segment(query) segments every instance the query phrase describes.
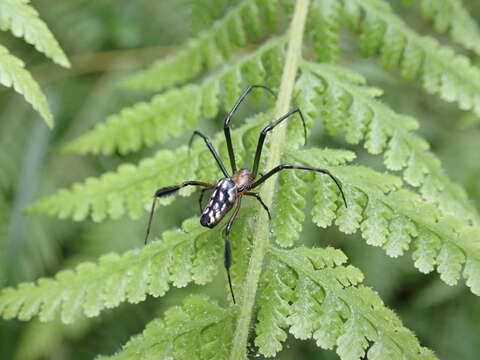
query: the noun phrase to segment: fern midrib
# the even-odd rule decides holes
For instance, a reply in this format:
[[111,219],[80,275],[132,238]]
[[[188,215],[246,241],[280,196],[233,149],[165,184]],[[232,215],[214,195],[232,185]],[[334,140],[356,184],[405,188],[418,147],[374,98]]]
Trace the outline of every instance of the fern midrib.
[[[269,222],[267,215],[259,209],[257,213],[258,218],[253,236],[254,243],[245,281],[243,296],[240,302],[240,308],[237,325],[234,336],[230,360],[245,360],[248,336],[258,285],[263,263],[270,237]],[[301,55],[303,36],[309,4],[309,0],[298,0],[295,4],[295,9],[289,31],[289,38],[288,47],[278,98],[274,113],[278,118],[289,110],[297,72]],[[286,138],[286,126],[280,126],[272,133],[269,157],[266,164],[266,169],[270,169],[279,164],[281,158],[282,148]],[[261,194],[267,206],[271,206],[275,187],[275,181],[273,178],[262,187]]]
[[[426,55],[430,52],[431,48],[430,44],[425,41],[426,37],[421,36],[409,28],[393,13],[386,13],[369,4],[369,1],[361,0],[348,0],[356,2],[358,6],[368,9],[368,12],[375,14],[378,18],[382,19],[386,25],[396,27],[399,33],[404,33],[408,35],[407,39],[415,43]],[[474,66],[470,65],[472,71],[475,71],[477,75],[475,79],[461,72],[455,64],[449,61],[445,61],[442,57],[436,56],[438,54],[428,54],[429,60],[434,61],[440,64],[442,68],[447,68],[449,72],[454,73],[457,78],[460,79],[472,89],[478,89],[480,85],[477,81],[480,77],[480,71]],[[456,57],[459,54],[454,53]],[[441,44],[438,49],[442,48]]]

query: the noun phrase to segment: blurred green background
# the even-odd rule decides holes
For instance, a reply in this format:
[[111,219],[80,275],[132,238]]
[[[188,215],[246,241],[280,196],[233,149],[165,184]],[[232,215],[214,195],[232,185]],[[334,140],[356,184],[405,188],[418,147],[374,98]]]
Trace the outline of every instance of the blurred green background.
[[[210,26],[216,17],[222,16],[228,1],[164,1],[142,0],[90,1],[82,0],[58,1],[38,0],[33,3],[73,63],[70,70],[61,69],[36,52],[32,47],[4,32],[0,33],[0,41],[23,60],[48,97],[57,124],[51,132],[21,96],[6,88],[0,88],[0,283],[2,287],[47,276],[86,260],[95,261],[102,253],[119,252],[142,246],[145,222],[125,219],[98,224],[88,221],[79,223],[23,213],[25,206],[57,189],[116,168],[122,162],[133,162],[158,150],[159,146],[126,156],[101,157],[61,155],[60,147],[124,107],[149,98],[151,94],[129,92],[120,87],[121,80],[127,75],[174,51],[192,34]],[[314,226],[307,217],[302,236],[306,244],[318,246],[334,245],[344,249],[352,264],[364,271],[367,284],[379,292],[386,304],[397,312],[406,326],[417,334],[422,344],[434,350],[441,359],[478,359],[480,347],[480,300],[469,292],[463,284],[451,288],[439,280],[437,274],[423,275],[414,268],[409,254],[397,259],[388,258],[382,250],[368,246],[357,236],[346,236],[333,228],[323,231]],[[139,305],[125,304],[94,319],[84,319],[69,326],[59,324],[0,320],[0,359],[36,359],[93,359],[96,354],[112,354],[134,334],[141,332],[147,322],[181,300],[188,292],[205,292],[224,303],[223,273],[219,272],[216,281],[204,288],[192,285],[184,289],[172,289],[165,297],[158,299],[149,298]],[[429,141],[452,179],[462,184],[477,207],[480,203],[480,121],[423,92],[418,83],[408,84],[395,73],[385,73],[375,60],[362,60],[355,50],[355,38],[346,35],[342,47],[342,61],[366,76],[370,84],[385,89],[384,101],[398,111],[416,117],[421,123],[420,133]],[[182,220],[192,215],[192,203],[198,201],[192,197],[177,199],[171,206],[158,209],[156,231],[178,226]],[[337,359],[336,353],[317,349],[312,342],[289,339],[280,359]],[[421,33],[429,33],[450,44],[448,38],[434,33],[430,24],[419,17],[418,11],[401,7],[398,0],[391,0],[392,4],[410,25]],[[345,148],[345,144],[323,136],[320,127],[316,127],[309,145]],[[357,162],[383,170],[379,159],[369,156],[360,148],[352,147],[358,155]],[[216,119],[203,121],[202,128],[211,134],[219,130],[223,113]],[[464,0],[474,19],[480,20],[480,1]],[[165,144],[161,148],[173,148],[189,140],[187,135]],[[250,114],[262,104],[248,104],[240,114]]]

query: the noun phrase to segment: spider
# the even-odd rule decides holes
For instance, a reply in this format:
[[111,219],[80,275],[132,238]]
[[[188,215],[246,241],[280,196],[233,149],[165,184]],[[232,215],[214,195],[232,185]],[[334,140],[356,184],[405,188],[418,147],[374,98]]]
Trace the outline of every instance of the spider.
[[[243,196],[254,197],[261,205],[271,221],[271,215],[269,209],[257,192],[250,191],[263,183],[275,174],[286,169],[313,171],[327,175],[334,181],[341,193],[345,206],[348,206],[340,182],[326,169],[287,164],[279,165],[257,178],[260,159],[266,135],[282,122],[294,114],[298,114],[302,121],[305,139],[307,134],[304,117],[299,108],[295,108],[268,125],[260,132],[255,155],[252,170],[245,168],[237,169],[230,131],[230,121],[240,105],[249,93],[256,88],[262,88],[275,96],[274,92],[268,87],[261,85],[249,85],[243,92],[227,115],[224,120],[224,132],[232,171],[232,175],[229,174],[217,152],[208,137],[198,131],[194,131],[189,142],[189,147],[196,135],[202,138],[215,160],[224,176],[216,184],[212,184],[198,181],[187,181],[180,184],[161,188],[155,191],[145,238],[145,244],[148,238],[155,209],[156,202],[158,198],[170,195],[187,186],[196,186],[203,187],[199,200],[201,213],[200,221],[201,225],[209,228],[213,228],[218,225],[228,212],[233,208],[233,212],[227,222],[224,232],[224,266],[226,270],[230,291],[234,305],[235,299],[230,273],[230,269],[232,261],[232,254],[229,236],[232,226],[240,210]],[[202,213],[202,200],[204,192],[209,189],[214,189],[210,199]]]

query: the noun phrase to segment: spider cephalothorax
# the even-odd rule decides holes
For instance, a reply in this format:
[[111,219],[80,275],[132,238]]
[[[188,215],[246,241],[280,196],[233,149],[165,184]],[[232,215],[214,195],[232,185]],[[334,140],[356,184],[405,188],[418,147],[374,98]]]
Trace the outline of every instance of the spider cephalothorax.
[[[346,206],[346,201],[339,181],[326,169],[287,164],[279,165],[257,179],[258,169],[262,150],[266,135],[280,123],[296,113],[300,115],[303,124],[305,139],[306,135],[305,121],[301,112],[297,107],[268,125],[260,132],[252,170],[244,168],[237,170],[230,132],[229,124],[232,117],[243,100],[254,88],[262,88],[274,94],[269,88],[259,85],[251,85],[246,88],[224,120],[224,131],[232,172],[232,176],[228,173],[220,157],[207,136],[197,131],[193,133],[190,143],[195,136],[200,136],[204,141],[222,172],[224,176],[215,184],[206,183],[197,181],[188,181],[181,184],[158,189],[155,193],[146,233],[145,242],[147,241],[155,208],[157,198],[172,194],[184,187],[192,185],[203,187],[200,198],[200,209],[202,213],[200,220],[200,224],[205,227],[212,228],[219,224],[225,215],[233,208],[235,208],[225,227],[224,265],[226,269],[232,298],[235,301],[230,275],[231,258],[232,258],[229,236],[232,225],[236,218],[240,209],[242,196],[254,196],[260,203],[271,219],[270,212],[258,193],[249,191],[257,187],[273,175],[284,169],[293,169],[320,172],[327,175],[335,182],[339,189]],[[201,203],[204,191],[213,188],[213,192],[207,205],[202,212]]]

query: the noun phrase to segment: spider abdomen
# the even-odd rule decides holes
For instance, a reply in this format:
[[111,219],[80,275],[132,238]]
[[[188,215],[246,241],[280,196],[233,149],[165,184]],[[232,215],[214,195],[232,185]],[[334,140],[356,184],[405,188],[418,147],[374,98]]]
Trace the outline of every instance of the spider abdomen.
[[200,219],[201,226],[212,228],[216,226],[233,206],[237,197],[237,191],[235,182],[229,178],[222,178],[217,183],[211,197],[209,202],[204,210]]

